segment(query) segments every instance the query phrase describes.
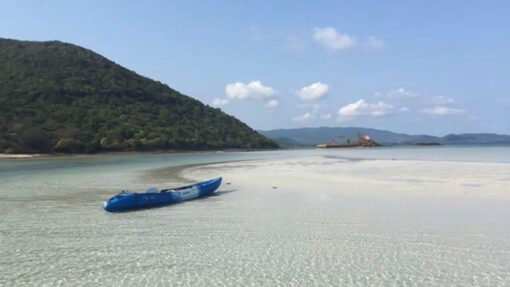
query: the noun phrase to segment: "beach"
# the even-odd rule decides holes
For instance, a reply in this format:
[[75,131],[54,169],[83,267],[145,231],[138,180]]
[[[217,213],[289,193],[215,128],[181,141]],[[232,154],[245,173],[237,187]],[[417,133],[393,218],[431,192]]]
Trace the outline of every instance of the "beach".
[[0,1],[0,287],[21,286],[136,286],[261,286],[469,286],[510,287],[510,85],[507,77],[510,73],[510,1],[200,1]]
[[509,202],[510,164],[393,160],[354,160],[323,156],[216,164],[190,168],[182,173],[190,179],[206,178],[221,172],[229,186],[231,202],[227,208],[232,213],[241,213],[244,222],[240,229],[249,234],[248,238],[236,235],[240,241],[230,247],[242,253],[251,250],[253,256],[249,267],[230,267],[242,274],[252,269],[261,269],[268,276],[261,283],[302,286],[309,285],[334,285],[361,286],[385,284],[393,285],[462,286],[505,286],[510,284],[510,222],[507,209]]
[[[233,153],[150,154],[14,159],[0,160],[0,267],[0,286],[86,286],[95,285],[118,286],[247,286],[339,286],[395,285],[416,286],[508,286],[510,282],[510,219],[508,215],[510,174],[508,148],[452,148],[431,149],[394,148],[369,150],[357,149],[331,151],[309,150]],[[140,191],[149,186],[170,187],[218,176],[223,176],[223,184],[214,196],[170,206],[116,214],[102,211],[102,201],[123,189]]]
[[0,153],[0,159],[18,158],[30,158],[39,155],[27,154],[4,154]]
[[223,174],[243,190],[249,189],[262,190],[276,187],[282,190],[293,191],[297,193],[307,193],[315,196],[340,195],[390,196],[410,196],[478,198],[493,198],[510,199],[509,185],[510,181],[510,165],[505,163],[455,162],[441,161],[348,159],[340,157],[328,156],[316,156],[274,160],[247,161],[238,163],[224,163],[208,165],[185,170],[182,174],[193,179],[206,178],[219,173]]

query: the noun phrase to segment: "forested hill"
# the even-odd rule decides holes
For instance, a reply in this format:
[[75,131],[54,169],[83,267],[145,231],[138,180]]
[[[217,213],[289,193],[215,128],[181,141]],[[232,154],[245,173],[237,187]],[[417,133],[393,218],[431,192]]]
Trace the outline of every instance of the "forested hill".
[[0,153],[96,152],[107,151],[184,149],[223,149],[227,148],[256,149],[278,147],[275,142],[261,135],[237,119],[178,92],[161,83],[139,75],[89,50],[74,45],[56,41],[46,42],[37,42],[0,39]]

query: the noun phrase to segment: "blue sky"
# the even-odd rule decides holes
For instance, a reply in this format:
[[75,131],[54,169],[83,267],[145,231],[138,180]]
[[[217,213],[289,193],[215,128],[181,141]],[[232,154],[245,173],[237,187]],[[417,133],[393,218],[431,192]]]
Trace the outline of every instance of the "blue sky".
[[506,1],[199,1],[0,1],[0,37],[30,40],[61,40],[89,48],[134,71],[167,84],[173,88],[233,115],[257,129],[288,128],[310,126],[360,126],[387,129],[400,132],[441,135],[454,132],[493,132],[510,134],[510,16],[510,2]]

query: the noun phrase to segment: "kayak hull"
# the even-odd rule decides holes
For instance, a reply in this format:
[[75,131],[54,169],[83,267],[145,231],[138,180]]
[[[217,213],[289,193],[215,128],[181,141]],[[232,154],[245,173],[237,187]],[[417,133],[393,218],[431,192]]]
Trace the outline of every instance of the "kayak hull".
[[186,186],[180,187],[175,189],[149,190],[143,193],[122,192],[112,197],[103,203],[103,208],[109,212],[114,212],[153,207],[177,203],[188,200],[194,199],[211,195],[221,185],[222,177]]

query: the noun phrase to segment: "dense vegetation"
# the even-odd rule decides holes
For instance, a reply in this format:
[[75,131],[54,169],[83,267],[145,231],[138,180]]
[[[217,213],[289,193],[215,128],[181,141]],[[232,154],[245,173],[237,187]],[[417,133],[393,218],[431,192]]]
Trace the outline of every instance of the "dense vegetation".
[[35,42],[0,39],[0,153],[71,152],[84,152],[179,149],[270,148],[278,147],[275,142],[259,134],[237,119],[178,92],[161,83],[138,75],[89,50],[77,46],[56,41],[48,42]]

